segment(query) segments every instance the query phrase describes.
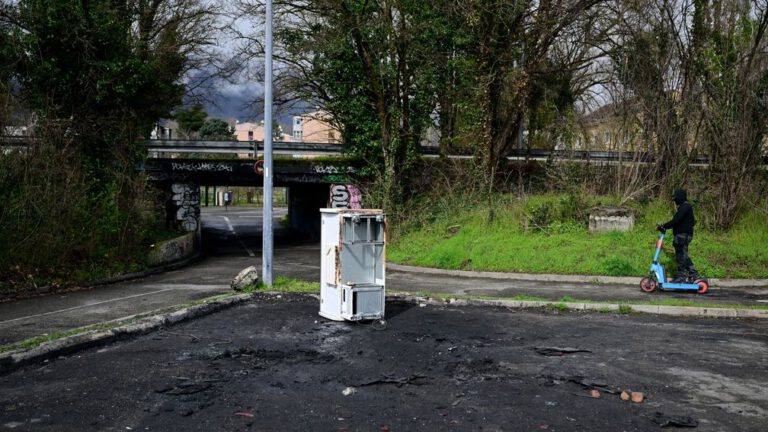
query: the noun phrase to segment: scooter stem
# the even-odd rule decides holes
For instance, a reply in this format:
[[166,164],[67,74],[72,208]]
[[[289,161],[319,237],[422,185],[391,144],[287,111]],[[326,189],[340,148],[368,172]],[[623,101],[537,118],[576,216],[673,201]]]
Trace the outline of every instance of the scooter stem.
[[666,233],[662,232],[658,241],[655,253],[653,262],[654,264],[658,264],[658,260],[662,246],[665,235],[665,234]]

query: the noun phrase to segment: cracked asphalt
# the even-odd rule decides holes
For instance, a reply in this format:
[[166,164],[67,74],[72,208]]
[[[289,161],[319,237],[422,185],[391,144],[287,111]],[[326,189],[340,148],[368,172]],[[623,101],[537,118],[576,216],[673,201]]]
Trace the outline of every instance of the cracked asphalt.
[[[119,431],[134,430],[188,431],[299,430],[352,431],[455,430],[516,431],[654,431],[670,420],[696,422],[698,431],[763,431],[768,413],[768,324],[763,320],[696,319],[635,314],[630,315],[423,305],[401,302],[388,302],[386,327],[321,319],[317,299],[312,296],[263,294],[249,303],[153,333],[31,366],[0,377],[0,429],[19,431]],[[643,393],[646,399],[640,404],[622,401],[617,394],[623,390]],[[600,398],[589,396],[592,389],[599,390]]]

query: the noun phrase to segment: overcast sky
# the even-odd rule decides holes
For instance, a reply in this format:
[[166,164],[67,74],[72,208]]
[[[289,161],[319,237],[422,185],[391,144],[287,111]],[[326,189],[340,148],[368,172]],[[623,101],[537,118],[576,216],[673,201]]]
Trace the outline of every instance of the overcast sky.
[[[254,105],[254,101],[261,97],[263,93],[263,79],[254,77],[263,75],[263,65],[262,61],[247,63],[239,59],[234,61],[241,69],[228,79],[217,79],[207,85],[203,95],[206,100],[203,104],[210,117],[220,118],[225,120],[233,118],[242,121],[257,120],[263,118],[264,102]],[[249,34],[254,32],[255,23],[238,15],[234,9],[235,3],[224,0],[202,0],[213,5],[221,14],[218,18],[219,22],[217,26],[221,29],[216,37],[217,41],[216,50],[223,59],[237,58],[236,51],[242,47],[243,41],[237,38],[238,34]],[[192,86],[199,77],[187,77]],[[205,76],[206,72],[197,72]]]
[[[203,0],[208,2],[219,3],[219,10],[226,11],[219,16],[219,27],[228,30],[222,30],[217,37],[218,43],[217,49],[223,58],[235,58],[234,64],[240,65],[240,70],[227,80],[218,79],[208,84],[205,96],[204,108],[210,117],[228,120],[233,118],[239,121],[260,121],[263,117],[264,108],[263,101],[253,102],[262,99],[264,83],[263,78],[264,72],[263,57],[248,61],[246,55],[239,55],[235,53],[243,50],[244,40],[237,36],[258,34],[256,38],[263,41],[261,17],[247,17],[234,10],[237,4],[228,0]],[[291,108],[275,107],[274,115],[278,122],[289,132],[293,116],[318,109],[310,103],[296,103]],[[274,75],[279,74],[279,65],[275,62]],[[197,80],[194,76],[187,79],[193,84]],[[258,48],[251,47],[245,51],[253,51]]]

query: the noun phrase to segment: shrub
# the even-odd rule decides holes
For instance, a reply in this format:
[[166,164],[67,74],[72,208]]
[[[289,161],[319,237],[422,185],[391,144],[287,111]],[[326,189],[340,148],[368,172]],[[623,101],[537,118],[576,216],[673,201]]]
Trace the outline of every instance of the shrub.
[[[146,194],[144,181],[136,176],[133,167],[94,167],[69,150],[63,134],[58,137],[41,138],[25,152],[0,156],[0,234],[0,280],[14,280],[18,283],[33,284],[45,283],[47,278],[71,279],[79,274],[90,274],[99,268],[123,269],[143,260],[153,223],[158,219]],[[99,181],[93,173],[96,169],[100,170]],[[105,180],[104,173],[112,180]]]

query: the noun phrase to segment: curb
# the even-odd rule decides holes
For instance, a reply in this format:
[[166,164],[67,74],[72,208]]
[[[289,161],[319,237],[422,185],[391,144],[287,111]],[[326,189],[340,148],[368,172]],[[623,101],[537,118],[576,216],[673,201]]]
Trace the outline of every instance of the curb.
[[[641,277],[619,277],[592,275],[565,275],[495,272],[438,269],[434,268],[410,266],[386,262],[387,270],[403,272],[474,278],[552,282],[575,283],[596,283],[607,284],[638,285]],[[768,279],[724,279],[710,278],[711,286],[723,287],[754,288],[768,288]]]
[[633,312],[661,315],[715,318],[747,318],[768,319],[768,310],[762,309],[714,308],[654,305],[610,303],[576,303],[553,301],[490,300],[482,299],[440,299],[408,295],[394,295],[387,298],[402,300],[422,304],[438,306],[467,306],[490,307],[503,307],[517,309],[542,308],[555,305],[566,305],[568,310],[579,311],[601,311],[608,310],[617,312],[623,309]]
[[[177,323],[206,315],[249,301],[253,298],[253,294],[248,293],[234,296],[174,311],[146,316],[134,322],[127,323],[108,330],[93,330],[51,341],[42,343],[34,348],[16,350],[0,354],[0,376],[24,366],[45,360],[69,354],[83,349],[105,345],[112,342],[146,334]],[[104,324],[121,322],[137,317],[135,315],[101,323]]]

